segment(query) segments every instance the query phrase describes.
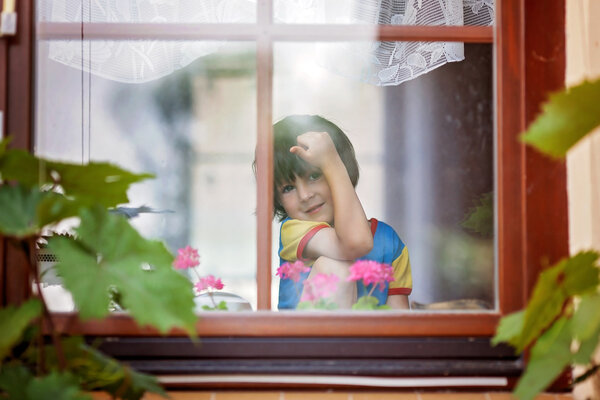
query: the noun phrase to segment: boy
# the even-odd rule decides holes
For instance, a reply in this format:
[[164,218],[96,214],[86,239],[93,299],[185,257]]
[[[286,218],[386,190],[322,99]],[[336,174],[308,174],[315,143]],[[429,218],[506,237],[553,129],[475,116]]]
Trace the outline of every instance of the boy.
[[350,308],[357,298],[367,294],[371,288],[359,283],[345,281],[349,274],[349,267],[358,259],[367,259],[392,265],[394,270],[394,281],[383,290],[374,289],[372,295],[378,298],[380,304],[387,304],[394,308],[409,309],[408,299],[412,286],[412,281],[407,249],[393,229],[386,224],[375,219],[368,220],[354,189],[358,180],[358,166],[352,145],[341,129],[331,122],[319,116],[298,115],[286,117],[274,125],[274,213],[281,221],[279,256],[281,264],[300,260],[312,268],[297,283],[289,279],[281,279],[279,291],[279,309],[296,308],[305,279],[317,273],[336,274],[339,278],[338,289],[333,298],[340,308]]

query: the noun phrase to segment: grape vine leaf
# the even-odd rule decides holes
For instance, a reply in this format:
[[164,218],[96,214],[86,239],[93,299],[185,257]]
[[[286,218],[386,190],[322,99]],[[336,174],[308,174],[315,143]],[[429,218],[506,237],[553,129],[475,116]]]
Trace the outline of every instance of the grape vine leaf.
[[598,254],[594,252],[581,252],[574,256],[560,261],[556,264],[541,273],[530,300],[526,308],[521,334],[512,338],[509,342],[520,352],[541,334],[561,313],[565,302],[569,296],[581,295],[595,291],[600,282],[596,265]]
[[58,222],[68,217],[76,216],[80,205],[58,193],[41,191],[36,188],[29,188],[19,184],[14,186],[4,185],[0,185],[0,233],[9,236],[20,238],[38,234],[43,227],[49,224]]
[[172,268],[173,256],[161,242],[144,239],[123,217],[111,214],[101,207],[95,207],[90,209],[82,209],[80,215],[81,223],[77,230],[77,240],[60,237],[49,238],[48,248],[55,253],[59,261],[56,268],[66,287],[71,293],[83,319],[102,318],[108,314],[110,297],[109,288],[114,287],[120,292],[122,303],[140,325],[148,324],[157,328],[161,333],[165,333],[173,327],[183,327],[190,335],[194,335],[194,328],[197,317],[194,312],[193,292],[191,282]]
[[24,400],[41,400],[45,399],[60,400],[92,400],[91,396],[82,392],[75,379],[69,372],[61,373],[53,371],[48,375],[31,379],[26,389],[26,396]]
[[34,156],[27,151],[15,149],[0,152],[0,176],[2,180],[15,180],[26,186],[43,188],[60,187],[67,197],[75,197],[80,202],[87,205],[100,204],[106,207],[113,207],[119,204],[128,203],[127,191],[130,185],[145,179],[152,178],[153,174],[134,174],[109,163],[99,162],[93,162],[83,165],[43,160]]
[[600,124],[600,79],[592,81],[587,81],[551,95],[548,102],[543,105],[543,111],[530,126],[522,137],[523,141],[535,147],[546,154],[556,157],[564,157],[571,147]]
[[519,381],[514,393],[521,400],[528,400],[533,399],[536,395],[550,384],[565,368],[570,363],[572,356],[570,349],[572,340],[570,322],[566,317],[561,317],[545,332],[541,335],[532,348],[530,357],[527,368]]
[[40,301],[36,299],[30,299],[19,307],[9,306],[0,310],[0,342],[0,362],[20,340],[24,332],[31,322],[41,314],[42,308]]
[[[88,391],[106,391],[116,398],[127,400],[140,400],[145,392],[154,392],[166,398],[166,393],[154,376],[140,373],[120,363],[115,359],[105,355],[85,342],[82,337],[73,336],[66,338],[62,338],[61,342],[67,364],[67,369],[77,380],[82,389]],[[46,362],[53,368],[58,368],[58,359],[55,346],[48,344],[45,348]],[[28,354],[30,363],[38,358],[37,350]]]

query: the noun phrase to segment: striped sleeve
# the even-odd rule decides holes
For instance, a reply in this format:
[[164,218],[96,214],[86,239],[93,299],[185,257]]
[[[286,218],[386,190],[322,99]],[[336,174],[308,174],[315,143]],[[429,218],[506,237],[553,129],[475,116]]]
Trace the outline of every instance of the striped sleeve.
[[314,235],[321,229],[330,227],[330,225],[324,222],[318,222],[289,219],[283,222],[280,233],[281,237],[281,249],[279,254],[282,259],[292,262],[297,260],[308,261],[301,256],[307,244]]
[[392,264],[394,277],[394,281],[390,283],[388,295],[409,295],[412,291],[412,275],[407,247],[402,244],[402,249],[399,256],[395,258]]

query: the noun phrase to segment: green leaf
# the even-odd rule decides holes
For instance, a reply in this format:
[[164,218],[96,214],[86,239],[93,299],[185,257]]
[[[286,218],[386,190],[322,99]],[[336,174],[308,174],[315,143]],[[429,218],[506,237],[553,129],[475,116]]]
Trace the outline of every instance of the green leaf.
[[301,301],[303,302],[299,302],[296,307],[297,310],[310,310],[314,309],[312,302],[308,301]]
[[358,299],[356,303],[352,306],[352,310],[376,310],[379,304],[379,300],[376,297],[372,296],[363,296]]
[[131,184],[150,178],[154,178],[152,174],[136,174],[129,172],[109,163],[91,163],[83,166],[53,162],[48,164],[52,171],[57,173],[60,177],[60,184],[68,196],[74,196],[80,199],[84,198],[89,200],[89,204],[100,204],[106,207],[110,207],[129,202],[127,195],[127,190]]
[[525,310],[521,310],[502,317],[500,321],[496,331],[496,335],[492,339],[492,344],[495,346],[502,342],[513,343],[520,335],[522,331],[525,317]]
[[76,215],[79,207],[76,203],[67,199],[63,196],[59,194],[51,192],[43,192],[36,188],[28,188],[21,185],[10,186],[3,184],[0,188],[0,233],[9,236],[21,238],[38,234],[43,227],[49,224],[55,223],[65,218]]
[[595,293],[600,282],[599,270],[596,264],[599,257],[598,253],[591,251],[581,252],[566,260],[564,275],[565,275],[563,284],[568,295],[572,296],[577,295],[583,295],[587,293]]
[[225,301],[221,301],[217,306],[217,308],[218,310],[227,311],[228,309],[227,305]]
[[36,299],[30,299],[19,307],[9,306],[0,311],[0,332],[3,332],[0,336],[0,362],[20,340],[28,325],[41,314],[42,308],[40,301]]
[[27,398],[26,390],[33,377],[29,370],[21,364],[15,364],[11,365],[4,365],[0,371],[0,389],[6,393],[9,399],[21,400]]
[[3,180],[15,180],[28,187],[39,187],[60,186],[67,197],[74,197],[80,202],[88,205],[100,204],[106,207],[111,207],[128,202],[127,191],[131,184],[154,176],[150,174],[135,174],[108,163],[90,163],[86,165],[48,161],[38,158],[23,150],[9,150],[0,155],[0,175]]
[[571,329],[568,321],[564,316],[555,322],[545,333],[541,335],[531,351],[531,355],[525,372],[519,381],[514,393],[520,400],[530,400],[552,383],[570,362],[571,358],[570,345],[571,347]]
[[581,364],[586,364],[590,362],[593,353],[598,344],[600,333],[600,313],[597,311],[600,310],[600,294],[594,293],[595,294],[582,297],[577,308],[574,313],[571,321],[572,335],[580,344],[579,348],[574,357],[575,362]]
[[522,137],[523,141],[532,145],[546,154],[556,157],[564,157],[569,149],[578,141],[600,124],[600,79],[591,82],[587,81],[579,85],[564,90],[551,95],[548,102],[543,107],[543,111],[531,125]]
[[51,372],[49,375],[39,378],[32,379],[26,389],[27,400],[45,400],[49,399],[56,400],[92,400],[91,396],[83,393],[72,375],[68,373]]
[[81,210],[81,224],[77,230],[78,240],[56,237],[49,239],[48,247],[57,255],[58,261],[56,269],[62,278],[66,288],[70,291],[83,319],[102,318],[108,314],[111,288],[113,285],[121,295],[122,304],[140,325],[152,325],[163,333],[174,327],[182,327],[192,336],[197,318],[194,312],[192,283],[172,268],[173,257],[161,242],[144,239],[124,218],[109,213],[101,207]]
[[593,252],[582,252],[574,256],[560,261],[556,264],[541,273],[525,313],[525,318],[521,335],[513,338],[510,343],[520,352],[534,340],[562,313],[565,302],[570,296],[581,295],[595,291],[599,283],[598,270],[595,265],[598,255]]
[[[155,377],[137,372],[127,366],[120,363],[115,359],[107,356],[85,342],[82,337],[74,336],[60,339],[67,364],[66,369],[76,380],[81,388],[86,391],[105,391],[118,398],[129,400],[137,400],[142,398],[145,392],[154,392],[166,398],[166,394]],[[58,368],[58,359],[55,345],[46,345],[45,349],[46,363],[51,368]],[[37,349],[29,352],[26,359],[32,364],[38,359]]]
[[[1,140],[0,141],[0,157],[4,156],[3,155],[6,151],[7,147],[11,140],[11,137],[8,137]],[[1,179],[1,174],[0,177]]]
[[483,194],[478,201],[478,204],[474,207],[470,209],[465,218],[461,224],[464,228],[468,229],[485,237],[492,237],[494,230],[494,220],[493,197],[493,192],[489,192]]

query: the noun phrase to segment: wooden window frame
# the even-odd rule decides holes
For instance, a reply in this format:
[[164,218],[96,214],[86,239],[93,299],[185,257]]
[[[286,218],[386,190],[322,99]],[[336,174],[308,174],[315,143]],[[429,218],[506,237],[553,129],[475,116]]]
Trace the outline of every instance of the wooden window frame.
[[[128,316],[116,315],[101,321],[80,322],[75,314],[54,314],[55,325],[61,332],[111,338],[106,347],[108,351],[149,371],[185,371],[192,373],[229,361],[228,374],[245,369],[277,372],[286,361],[297,365],[297,371],[318,373],[324,369],[314,359],[338,362],[338,373],[385,374],[374,360],[385,359],[395,365],[385,370],[397,375],[479,374],[483,371],[501,371],[503,376],[516,376],[522,367],[522,359],[510,356],[506,348],[489,348],[489,341],[501,316],[523,307],[539,272],[547,266],[568,254],[566,163],[546,158],[520,142],[518,136],[537,113],[548,92],[564,86],[565,56],[565,1],[537,1],[497,0],[496,29],[481,27],[408,27],[384,26],[379,31],[379,39],[428,40],[452,39],[468,42],[491,42],[495,37],[496,105],[497,273],[498,310],[490,312],[407,313],[402,314],[270,312],[271,242],[272,179],[271,128],[272,40],[292,40],[294,33],[307,26],[273,26],[269,34],[254,25],[236,25],[237,33],[232,30],[230,39],[239,39],[240,35],[255,35],[259,67],[257,73],[258,97],[258,233],[258,311],[250,313],[203,313],[197,327],[198,333],[212,348],[194,351],[186,343],[183,332],[175,331],[167,338],[157,338],[157,331],[138,327]],[[33,150],[33,106],[34,0],[21,0],[18,5],[18,32],[16,37],[0,38],[0,107],[5,110],[4,131],[13,137],[12,147]],[[0,297],[3,304],[20,303],[30,295],[29,283],[22,256],[5,240],[0,240]],[[182,26],[180,31],[172,32],[173,38],[205,36],[218,26]],[[315,39],[339,40],[343,28],[310,26]],[[73,35],[72,26],[56,26],[43,31],[56,37]],[[271,10],[266,6],[257,18],[258,26],[270,25]],[[488,367],[466,367],[464,360],[484,361]],[[142,25],[126,33],[126,37],[144,34]],[[392,346],[388,353],[377,346],[382,341]],[[167,363],[177,359],[187,362],[187,367]],[[85,35],[92,38],[95,32],[91,26]],[[303,351],[290,350],[292,343]],[[418,369],[424,361],[429,369]]]

